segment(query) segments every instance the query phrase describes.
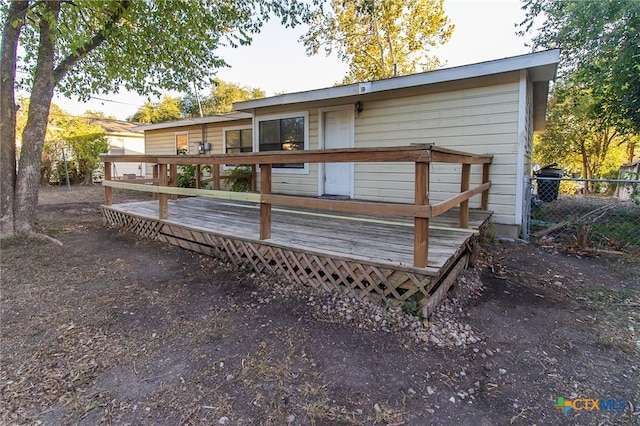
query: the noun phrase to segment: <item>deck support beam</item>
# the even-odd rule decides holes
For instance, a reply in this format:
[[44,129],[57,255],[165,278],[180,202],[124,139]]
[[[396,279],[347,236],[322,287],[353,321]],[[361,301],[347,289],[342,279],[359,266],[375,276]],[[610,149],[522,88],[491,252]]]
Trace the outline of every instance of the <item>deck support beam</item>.
[[213,187],[214,190],[220,190],[221,183],[220,182],[220,165],[218,164],[212,164],[211,167]]
[[[260,239],[263,240],[271,238],[271,218],[272,206],[270,202],[261,201],[260,206]],[[271,194],[272,168],[271,164],[260,164],[261,176],[261,182],[260,195],[267,195]]]
[[[158,196],[159,204],[158,211],[159,215],[159,219],[167,219],[168,215],[168,194],[164,193],[159,193]],[[167,164],[158,164],[159,181],[160,179],[159,186],[167,186]]]
[[[429,218],[414,217],[414,266],[417,267],[426,267],[428,260]],[[429,199],[427,195],[428,182],[427,181],[429,173],[429,163],[420,163],[418,161],[415,165],[415,205],[429,205]]]
[[[110,181],[112,178],[112,163],[110,162],[105,162],[104,165],[104,169],[105,173],[104,178],[105,180]],[[105,205],[109,206],[112,205],[112,188],[108,186],[104,186],[105,192]]]
[[200,189],[201,183],[201,172],[202,166],[201,164],[197,164],[195,167],[195,187],[196,189]]
[[[461,182],[460,189],[460,193],[463,193],[469,190],[470,182],[470,174],[471,164],[462,164]],[[461,228],[468,228],[469,218],[469,200],[468,198],[460,203],[460,215],[459,219]]]

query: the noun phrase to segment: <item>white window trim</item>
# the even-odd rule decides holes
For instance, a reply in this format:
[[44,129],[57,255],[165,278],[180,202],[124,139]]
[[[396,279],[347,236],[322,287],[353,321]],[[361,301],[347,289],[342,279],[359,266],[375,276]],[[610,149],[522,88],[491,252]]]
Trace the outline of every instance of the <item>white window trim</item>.
[[[245,124],[247,125],[242,125],[226,127],[222,128],[223,150],[222,154],[226,154],[227,149],[226,136],[226,131],[241,130],[246,130],[251,129],[253,135],[254,130],[252,124]],[[223,164],[223,170],[227,170],[234,169],[236,166],[228,166]],[[252,135],[252,149],[255,153],[255,144]]]
[[[304,149],[305,151],[309,150],[309,111],[299,111],[293,112],[265,115],[263,116],[255,116],[253,123],[253,152],[259,152],[259,123],[262,121],[266,121],[280,119],[300,117],[304,117]],[[284,174],[309,174],[309,163],[304,163],[304,167],[296,169],[282,168],[273,168],[273,173]]]
[[[330,107],[319,108],[318,113],[318,149],[325,149],[324,120],[324,113],[334,111],[343,111],[350,110],[352,111],[351,120],[351,139],[349,148],[355,148],[355,113],[352,112],[354,108],[353,104],[348,104]],[[318,163],[318,196],[324,195],[325,189],[325,163]],[[349,195],[351,199],[355,199],[355,167],[354,163],[350,163],[351,168],[350,172],[351,176],[350,194]]]
[[187,154],[190,154],[189,137],[189,133],[188,131],[185,131],[181,132],[175,132],[174,135],[174,154],[177,154],[178,150],[177,143],[177,137],[180,135],[186,135],[187,137]]

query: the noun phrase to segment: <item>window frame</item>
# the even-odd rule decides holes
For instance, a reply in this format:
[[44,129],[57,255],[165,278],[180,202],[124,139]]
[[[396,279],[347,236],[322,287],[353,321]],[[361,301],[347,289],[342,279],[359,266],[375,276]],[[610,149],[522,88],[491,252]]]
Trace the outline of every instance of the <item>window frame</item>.
[[[252,146],[251,144],[252,153],[255,152],[255,146],[253,136],[254,130],[252,124],[244,124],[246,125],[231,126],[222,128],[223,150],[223,154],[227,155],[227,146],[226,133],[227,131],[244,130],[252,130]],[[223,170],[227,170],[234,169],[238,165],[231,165],[223,164]]]
[[186,155],[190,155],[189,138],[189,132],[187,131],[183,131],[179,132],[174,132],[174,154],[179,156],[178,151],[178,141],[177,143],[178,136],[185,135],[186,135],[187,139],[186,144],[186,148],[187,150]]
[[[261,152],[259,148],[259,136],[260,122],[264,121],[268,121],[302,117],[304,121],[304,149],[305,151],[309,150],[309,110],[299,111],[273,114],[258,116],[254,116],[253,125],[253,152]],[[286,174],[309,174],[309,163],[304,163],[303,168],[281,168],[273,167],[273,173]],[[279,152],[277,151],[263,151],[266,152]]]

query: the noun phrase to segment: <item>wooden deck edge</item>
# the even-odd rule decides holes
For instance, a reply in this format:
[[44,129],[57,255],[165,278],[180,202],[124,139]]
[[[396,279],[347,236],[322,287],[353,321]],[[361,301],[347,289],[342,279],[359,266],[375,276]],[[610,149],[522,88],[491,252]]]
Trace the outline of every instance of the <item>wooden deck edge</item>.
[[267,241],[256,241],[218,234],[210,230],[198,229],[184,225],[148,218],[102,206],[103,214],[107,222],[144,237],[153,238],[186,249],[221,259],[238,267],[245,266],[259,274],[264,273],[275,275],[293,283],[340,294],[345,294],[359,299],[391,304],[395,300],[404,303],[411,299],[418,301],[425,317],[432,313],[468,263],[469,255],[467,246],[463,245],[437,275],[418,269],[348,258],[339,253],[319,252],[301,247],[290,247]]

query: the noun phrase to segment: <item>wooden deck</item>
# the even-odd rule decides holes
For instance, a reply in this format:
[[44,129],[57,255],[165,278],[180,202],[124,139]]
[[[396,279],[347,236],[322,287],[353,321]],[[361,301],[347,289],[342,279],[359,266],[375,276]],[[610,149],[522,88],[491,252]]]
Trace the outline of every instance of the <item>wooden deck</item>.
[[471,210],[469,214],[469,229],[458,228],[460,214],[455,209],[431,220],[429,227],[428,267],[413,267],[414,245],[414,224],[412,219],[392,219],[361,215],[336,214],[324,211],[273,207],[270,239],[260,239],[260,204],[218,200],[201,197],[190,197],[169,201],[167,219],[159,219],[158,201],[132,202],[101,207],[108,222],[143,236],[155,238],[182,247],[250,267],[258,273],[268,272],[277,274],[290,281],[324,288],[331,291],[347,292],[361,298],[396,299],[404,301],[411,297],[417,298],[427,314],[433,309],[460,271],[466,267],[468,252],[480,228],[489,220],[490,212]]

